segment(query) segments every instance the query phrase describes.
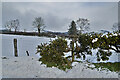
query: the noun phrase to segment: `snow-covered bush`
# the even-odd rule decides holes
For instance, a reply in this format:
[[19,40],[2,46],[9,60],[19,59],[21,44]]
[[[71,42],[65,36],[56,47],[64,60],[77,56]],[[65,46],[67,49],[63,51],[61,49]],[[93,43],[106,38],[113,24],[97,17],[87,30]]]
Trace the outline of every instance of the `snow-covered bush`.
[[91,35],[85,34],[80,34],[78,40],[78,41],[80,45],[81,46],[76,47],[76,51],[77,55],[78,58],[82,56],[83,58],[84,60],[86,56],[87,55],[92,55],[91,49],[90,45],[92,44],[92,40],[90,36]]
[[93,55],[92,54],[91,48],[92,49],[98,49],[97,55],[97,59],[98,61],[103,60],[103,61],[108,60],[109,60],[109,58],[112,54],[111,50],[112,51],[116,51],[114,52],[120,53],[120,45],[119,47],[120,43],[120,36],[118,32],[114,32],[116,33],[109,33],[104,35],[104,34],[101,33],[97,34],[99,33],[89,34],[80,34],[79,37],[78,41],[80,45],[80,47],[79,45],[77,49],[76,47],[76,52],[78,55],[76,56],[79,56],[79,59],[82,55],[84,60],[87,54]]
[[[120,37],[119,33],[110,33],[103,35],[105,34],[99,33],[101,34],[96,33],[92,34],[84,33],[86,34],[81,34],[77,37],[72,37],[71,40],[72,40],[69,45],[70,45],[70,48],[67,44],[67,41],[65,39],[59,38],[52,41],[50,41],[50,44],[46,44],[46,43],[39,45],[38,45],[37,49],[37,53],[40,53],[41,58],[38,60],[42,61],[42,64],[45,64],[49,67],[53,67],[51,66],[58,67],[60,69],[64,70],[72,68],[72,65],[71,64],[76,61],[75,58],[81,58],[85,60],[86,56],[89,55],[96,55],[97,57],[97,61],[104,60],[102,61],[109,60],[109,58],[112,54],[112,51],[114,51],[118,53],[120,53]],[[71,55],[66,57],[65,56],[65,52],[68,52],[71,51],[72,57]],[[93,51],[91,50],[96,50],[97,48],[97,52],[95,54],[91,52]]]
[[120,53],[120,46],[117,45],[120,45],[120,37],[119,33],[115,32],[116,33],[109,33],[105,35],[101,34],[98,34],[96,38],[95,35],[92,36],[93,40],[97,38],[97,41],[94,42],[92,46],[93,49],[98,49],[97,55],[98,59],[96,60],[100,61],[102,58],[103,61],[108,60],[109,60],[110,55],[111,57],[112,51],[111,53],[112,50],[118,53]]

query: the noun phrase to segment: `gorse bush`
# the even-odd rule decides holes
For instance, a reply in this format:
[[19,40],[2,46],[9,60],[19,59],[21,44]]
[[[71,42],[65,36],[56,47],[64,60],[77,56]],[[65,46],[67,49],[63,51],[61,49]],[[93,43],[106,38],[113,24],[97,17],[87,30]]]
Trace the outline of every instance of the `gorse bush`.
[[92,55],[90,44],[91,44],[92,40],[88,34],[80,34],[78,40],[78,41],[80,45],[81,46],[77,46],[75,50],[76,54],[77,54],[77,58],[79,58],[83,57],[84,61],[86,57],[86,55]]
[[98,59],[96,60],[100,61],[102,58],[103,61],[108,60],[109,60],[109,58],[112,54],[111,50],[112,50],[118,53],[120,52],[120,46],[117,45],[120,45],[120,35],[117,33],[111,34],[113,33],[109,33],[105,35],[103,35],[99,34],[97,38],[99,39],[95,42],[93,44],[92,48],[94,49],[98,49],[97,55]]
[[[116,33],[109,33],[105,35],[101,34],[103,33],[97,34],[99,33],[89,34],[85,33],[87,34],[80,34],[79,37],[78,41],[80,44],[81,45],[77,47],[80,47],[76,49],[76,51],[79,55],[77,56],[83,56],[83,59],[85,59],[85,55],[88,54],[92,55],[92,53],[91,49],[98,49],[97,56],[97,61],[104,60],[102,61],[109,60],[109,58],[112,54],[111,50],[116,51],[114,52],[120,53],[120,36],[118,32],[114,32]],[[79,54],[80,53],[82,54]]]
[[42,64],[46,64],[48,68],[49,67],[53,67],[51,66],[58,67],[60,69],[64,70],[65,72],[66,69],[70,69],[71,67],[71,61],[66,58],[64,58],[64,51],[66,51],[68,47],[67,45],[67,41],[61,38],[59,38],[57,39],[49,42],[52,42],[49,44],[42,44],[37,47],[37,53],[40,53],[41,58],[38,60],[42,61]]

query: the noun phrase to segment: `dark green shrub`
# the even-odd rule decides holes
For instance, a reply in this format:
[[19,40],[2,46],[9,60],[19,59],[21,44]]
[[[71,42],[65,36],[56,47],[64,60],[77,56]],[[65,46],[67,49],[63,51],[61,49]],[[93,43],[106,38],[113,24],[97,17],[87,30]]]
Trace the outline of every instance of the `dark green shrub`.
[[120,45],[120,37],[119,33],[115,33],[118,35],[115,36],[111,33],[109,33],[103,36],[101,35],[98,35],[98,40],[95,42],[94,43],[92,47],[95,49],[99,48],[98,49],[97,56],[98,57],[98,61],[100,61],[100,59],[104,60],[102,61],[109,60],[109,58],[112,54],[113,53],[109,50],[114,50],[115,52],[120,53],[120,47],[117,45]]
[[46,64],[48,68],[49,67],[53,67],[51,66],[58,67],[60,69],[64,70],[72,68],[71,67],[71,61],[64,57],[64,53],[67,49],[68,48],[67,43],[67,41],[61,38],[59,38],[57,39],[49,42],[52,42],[49,44],[42,44],[37,47],[37,53],[40,53],[41,58],[38,60],[42,61],[42,64]]
[[100,68],[104,69],[104,68],[108,69],[113,72],[119,72],[120,70],[120,62],[110,63],[112,62],[109,62],[105,63],[92,63],[94,64],[96,68]]
[[[77,49],[76,47],[76,52],[79,54],[80,52],[81,54],[77,56],[79,56],[79,57],[83,56],[83,59],[85,59],[85,55],[88,54],[92,54],[91,49],[98,49],[97,55],[97,59],[98,61],[103,60],[103,61],[108,60],[109,60],[109,58],[112,54],[113,53],[109,50],[114,50],[115,52],[120,53],[120,45],[119,47],[120,43],[120,36],[118,32],[117,32],[113,34],[117,34],[115,35],[111,34],[113,33],[109,33],[105,35],[101,34],[103,33],[97,34],[99,33],[89,34],[80,34],[78,40],[78,41],[80,44],[80,45]],[[93,41],[96,37],[97,39],[97,41],[93,42]]]
[[86,57],[86,55],[92,55],[91,49],[90,45],[92,45],[92,40],[90,36],[91,35],[85,34],[80,34],[78,40],[78,41],[80,45],[81,46],[76,47],[76,51],[78,59],[79,57],[80,59],[82,55],[83,59],[87,58]]

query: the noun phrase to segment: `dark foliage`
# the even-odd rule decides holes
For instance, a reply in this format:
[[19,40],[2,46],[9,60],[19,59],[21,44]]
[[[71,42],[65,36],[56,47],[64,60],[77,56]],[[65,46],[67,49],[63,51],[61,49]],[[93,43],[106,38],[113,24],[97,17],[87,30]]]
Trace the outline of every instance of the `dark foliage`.
[[66,69],[70,69],[71,67],[71,61],[68,59],[64,57],[64,53],[67,49],[68,45],[67,47],[67,41],[61,38],[59,38],[57,39],[50,42],[52,43],[48,44],[42,44],[37,47],[37,53],[40,53],[41,58],[38,60],[42,61],[42,64],[46,64],[48,68],[49,67],[53,67],[51,66],[58,67],[60,69],[64,70],[65,72]]
[[72,20],[70,27],[69,25],[69,29],[68,34],[71,35],[77,35],[76,23],[73,21]]

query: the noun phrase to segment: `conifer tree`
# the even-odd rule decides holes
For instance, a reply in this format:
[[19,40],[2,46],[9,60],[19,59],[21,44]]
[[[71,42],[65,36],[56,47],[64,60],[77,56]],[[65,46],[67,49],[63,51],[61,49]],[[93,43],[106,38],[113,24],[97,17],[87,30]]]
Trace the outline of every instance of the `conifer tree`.
[[69,27],[69,32],[68,30],[69,35],[77,35],[77,31],[75,22],[73,21],[72,21],[70,26]]

